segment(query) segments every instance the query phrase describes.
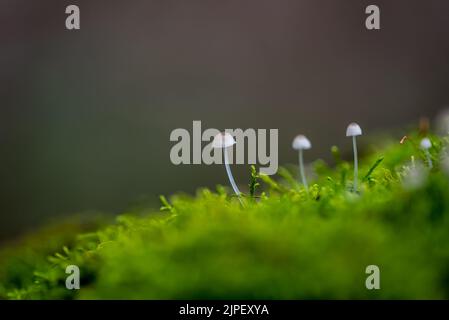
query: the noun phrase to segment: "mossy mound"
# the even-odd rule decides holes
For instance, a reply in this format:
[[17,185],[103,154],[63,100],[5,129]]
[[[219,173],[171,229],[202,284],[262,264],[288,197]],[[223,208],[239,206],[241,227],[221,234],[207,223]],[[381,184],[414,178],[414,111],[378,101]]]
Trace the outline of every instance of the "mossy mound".
[[[337,149],[333,148],[336,166],[330,167],[320,160],[315,163],[316,178],[307,193],[288,169],[280,169],[278,177],[258,176],[253,171],[250,186],[251,194],[244,197],[242,205],[221,186],[215,191],[201,189],[195,197],[179,194],[163,200],[161,211],[141,216],[126,213],[118,217],[116,223],[100,227],[98,231],[86,233],[78,229],[32,237],[24,244],[3,250],[0,256],[0,297],[14,299],[194,299],[198,298],[215,299],[311,299],[358,298],[364,299],[449,298],[449,176],[444,173],[442,157],[446,152],[447,140],[431,136],[433,145],[430,151],[433,167],[429,168],[426,156],[419,147],[419,138],[415,135],[401,144],[395,141],[373,150],[361,160],[359,192],[352,191],[352,164],[341,160]],[[81,271],[81,290],[65,289],[66,265],[78,265]],[[367,265],[376,265],[380,267],[381,290],[366,290]]]

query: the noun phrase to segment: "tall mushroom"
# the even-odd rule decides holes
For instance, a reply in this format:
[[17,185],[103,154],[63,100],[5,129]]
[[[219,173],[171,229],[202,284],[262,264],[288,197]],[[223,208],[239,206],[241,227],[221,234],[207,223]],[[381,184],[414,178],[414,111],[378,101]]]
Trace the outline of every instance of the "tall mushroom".
[[303,135],[299,135],[294,138],[294,139],[292,143],[292,146],[294,150],[298,150],[299,152],[299,169],[302,182],[306,190],[308,191],[308,187],[307,180],[305,174],[303,156],[303,150],[307,150],[311,148],[311,143],[309,139],[305,136]]
[[356,137],[362,135],[362,131],[360,126],[356,123],[352,123],[348,125],[346,132],[346,136],[348,137],[352,137],[353,142],[354,162],[354,175],[353,190],[357,193],[358,175],[358,163],[357,146]]
[[229,165],[229,161],[227,149],[228,147],[232,147],[236,142],[232,135],[226,132],[222,132],[215,135],[214,139],[211,146],[215,149],[222,149],[224,156],[224,163],[229,180],[231,185],[241,204],[244,205],[240,197],[241,193],[238,188],[235,182]]
[[420,143],[420,146],[423,151],[424,151],[429,168],[433,168],[433,164],[430,155],[429,150],[432,146],[432,144],[429,138],[423,138]]

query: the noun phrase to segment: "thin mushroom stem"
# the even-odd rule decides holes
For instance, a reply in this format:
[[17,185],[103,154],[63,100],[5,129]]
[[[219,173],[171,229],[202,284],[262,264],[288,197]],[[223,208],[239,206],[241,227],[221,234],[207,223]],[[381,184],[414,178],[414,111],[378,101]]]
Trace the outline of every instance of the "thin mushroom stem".
[[240,197],[240,193],[241,194],[234,180],[229,164],[229,162],[227,150],[226,148],[223,148],[224,158],[224,162],[227,174],[232,187],[239,200],[242,206],[243,204],[243,203]]
[[308,186],[305,174],[304,166],[303,155],[303,150],[301,149],[299,149],[299,168],[302,181],[303,184],[306,190],[307,192],[308,190]]
[[430,155],[429,151],[427,150],[425,150],[426,159],[428,164],[429,168],[432,169],[433,165]]
[[357,192],[358,176],[358,160],[357,149],[356,136],[353,136],[353,143],[354,161],[354,177],[353,188],[355,192]]

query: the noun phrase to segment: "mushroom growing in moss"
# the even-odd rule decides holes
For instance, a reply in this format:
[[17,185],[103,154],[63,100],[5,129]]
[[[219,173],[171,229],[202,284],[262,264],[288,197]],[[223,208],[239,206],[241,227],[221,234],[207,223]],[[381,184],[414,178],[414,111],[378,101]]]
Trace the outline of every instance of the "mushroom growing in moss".
[[420,146],[423,151],[424,151],[429,168],[433,168],[433,164],[430,155],[429,150],[432,146],[432,144],[429,138],[423,138],[420,143]]
[[358,161],[357,146],[356,137],[362,135],[362,131],[360,126],[356,123],[352,123],[348,125],[346,132],[346,136],[348,137],[352,137],[353,143],[354,163],[354,176],[353,189],[356,193],[357,192],[358,178]]

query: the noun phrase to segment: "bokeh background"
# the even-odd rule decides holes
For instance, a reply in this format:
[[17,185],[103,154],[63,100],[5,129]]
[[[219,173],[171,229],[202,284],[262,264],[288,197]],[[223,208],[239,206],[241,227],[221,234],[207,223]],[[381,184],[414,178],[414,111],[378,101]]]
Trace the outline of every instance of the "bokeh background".
[[[191,193],[199,187],[228,182],[222,166],[173,166],[169,158],[171,130],[180,127],[190,129],[194,120],[202,120],[204,128],[280,128],[279,159],[281,164],[296,161],[296,154],[290,148],[292,137],[303,132],[311,138],[314,148],[307,155],[308,160],[328,157],[330,145],[336,144],[347,150],[351,147],[343,133],[348,122],[358,121],[367,133],[401,128],[424,116],[433,117],[449,103],[449,0],[398,0],[394,1],[322,0],[133,1],[89,0],[66,1],[56,0],[0,0],[0,239],[6,239],[24,231],[78,212],[99,211],[114,214],[143,203],[157,206],[157,195],[183,191]],[[65,30],[65,6],[76,3],[81,8],[81,31]],[[376,3],[381,9],[381,31],[365,30],[365,6]],[[246,183],[248,166],[235,167],[236,180]]]

